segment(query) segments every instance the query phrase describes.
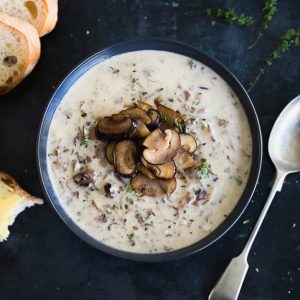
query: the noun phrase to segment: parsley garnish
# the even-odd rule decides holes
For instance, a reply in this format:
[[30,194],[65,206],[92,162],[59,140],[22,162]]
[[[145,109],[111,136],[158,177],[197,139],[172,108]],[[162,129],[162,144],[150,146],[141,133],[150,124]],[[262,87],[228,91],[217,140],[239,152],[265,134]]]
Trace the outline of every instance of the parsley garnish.
[[208,163],[206,159],[202,159],[201,162],[201,163],[198,167],[198,174],[197,178],[201,180],[205,178],[211,173],[209,164]]
[[[243,26],[245,25],[248,26],[252,24],[253,24],[253,19],[251,16],[247,16],[243,13],[241,14],[237,14],[233,8],[227,9],[223,9],[219,8],[215,10],[211,8],[207,8],[206,10],[207,16],[211,16],[213,15],[216,17],[221,18],[226,22],[231,24],[235,24]],[[213,23],[214,27],[215,23]]]
[[251,49],[255,47],[258,42],[262,37],[264,33],[264,31],[268,29],[269,28],[269,24],[273,18],[274,15],[277,11],[277,0],[269,0],[264,3],[263,12],[264,13],[262,27],[258,34],[258,35],[254,43],[247,48],[250,49]]
[[132,193],[134,191],[131,185],[132,184],[127,184],[125,188],[125,191],[129,193]]
[[261,77],[265,72],[267,68],[267,67],[272,65],[274,61],[278,60],[284,52],[288,51],[292,46],[298,46],[300,42],[300,31],[298,30],[293,29],[289,29],[281,36],[279,44],[276,50],[273,51],[270,58],[265,61],[265,65],[259,70],[258,74],[255,79],[250,85],[248,92],[250,92]]
[[134,230],[138,230],[138,227],[136,226],[132,226],[133,231]]
[[83,111],[82,110],[81,117],[86,117],[87,115],[87,113]]

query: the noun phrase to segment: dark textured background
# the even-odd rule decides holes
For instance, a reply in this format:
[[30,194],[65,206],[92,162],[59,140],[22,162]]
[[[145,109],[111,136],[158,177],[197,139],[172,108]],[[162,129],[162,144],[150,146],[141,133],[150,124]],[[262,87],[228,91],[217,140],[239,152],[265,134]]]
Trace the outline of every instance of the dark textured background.
[[[261,18],[262,1],[192,1],[60,0],[59,21],[54,32],[42,39],[42,56],[37,66],[18,88],[0,99],[0,168],[14,176],[30,192],[43,197],[38,177],[35,156],[35,145],[39,124],[46,105],[54,89],[67,73],[86,56],[117,42],[138,37],[163,37],[188,43],[217,59],[230,69],[247,87],[268,55],[275,48],[281,34],[289,27],[300,28],[300,2],[296,0],[279,0],[279,10],[263,40],[250,52],[247,47],[255,38]],[[274,168],[267,154],[267,140],[272,126],[277,116],[287,103],[300,92],[300,48],[294,48],[270,68],[251,93],[252,98],[260,119],[265,145],[263,165],[259,184],[250,205],[241,219],[230,232],[213,245],[202,252],[181,260],[157,264],[144,264],[119,259],[97,251],[83,242],[67,229],[47,203],[43,206],[30,209],[20,215],[11,229],[11,236],[7,242],[0,244],[0,300],[19,299],[174,299],[206,299],[212,287],[231,258],[240,253],[268,195],[274,174]],[[300,175],[289,175],[280,194],[276,198],[253,246],[249,259],[250,268],[239,299],[300,299]],[[254,26],[247,28],[217,22],[216,26],[211,26],[211,19],[205,16],[206,6],[234,7],[240,12],[244,11],[253,16],[256,21]],[[250,223],[243,225],[244,219],[250,219]]]

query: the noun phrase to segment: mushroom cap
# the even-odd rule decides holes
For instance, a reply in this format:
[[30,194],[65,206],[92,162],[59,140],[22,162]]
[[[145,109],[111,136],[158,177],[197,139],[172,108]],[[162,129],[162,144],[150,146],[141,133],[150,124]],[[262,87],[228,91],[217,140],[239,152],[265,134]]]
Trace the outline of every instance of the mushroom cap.
[[197,147],[197,143],[195,138],[190,134],[186,134],[186,133],[184,134],[180,134],[180,139],[182,148],[186,150],[188,153],[192,153],[196,151]]
[[137,192],[142,195],[145,195],[151,197],[155,197],[162,196],[165,194],[169,194],[173,193],[176,188],[177,183],[175,177],[172,178],[168,180],[152,179],[149,178],[141,173],[138,173],[136,176],[131,179],[131,185],[133,189]]
[[[172,161],[165,163],[166,164],[155,165],[148,163],[142,156],[141,158],[141,162],[143,166],[158,178],[165,179],[171,179],[176,173],[176,166],[174,162]],[[143,174],[145,174],[147,177],[147,174],[141,170]],[[150,179],[151,177],[148,176]]]
[[147,147],[143,152],[143,156],[145,160],[151,164],[157,165],[158,164],[164,164],[172,160],[175,156],[180,146],[180,139],[179,135],[176,131],[171,129],[167,129],[163,134],[160,129],[156,129],[144,140],[143,145]]
[[134,142],[130,140],[123,140],[116,144],[114,150],[114,165],[116,170],[120,175],[125,176],[131,176],[135,174],[136,173],[137,163],[137,150],[136,146]]
[[127,117],[122,118],[124,119],[115,120],[111,117],[106,117],[99,120],[97,126],[97,134],[100,139],[111,140],[116,140],[130,137],[131,135],[134,131],[137,126],[137,121]]
[[151,119],[150,117],[145,110],[138,108],[128,108],[130,109],[123,110],[117,114],[116,114],[111,117],[115,120],[119,120],[125,118],[123,117],[127,117],[138,120],[142,122],[147,125],[150,124],[151,124]]
[[157,110],[153,109],[149,109],[147,113],[150,118],[151,118],[151,123],[147,126],[151,129],[154,129],[160,126],[161,122],[162,122],[162,118],[160,112]]
[[185,149],[181,148],[179,150],[174,158],[174,160],[177,170],[180,171],[194,166],[195,164],[195,162],[193,158]]

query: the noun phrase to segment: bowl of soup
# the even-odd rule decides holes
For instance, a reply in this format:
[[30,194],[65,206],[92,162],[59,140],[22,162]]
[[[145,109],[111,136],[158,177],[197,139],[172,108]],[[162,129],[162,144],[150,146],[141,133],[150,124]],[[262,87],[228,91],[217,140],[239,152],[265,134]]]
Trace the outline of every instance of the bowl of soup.
[[[220,63],[188,45],[172,41],[151,39],[125,42],[100,51],[84,61],[70,73],[57,89],[51,99],[44,114],[38,138],[37,157],[41,181],[47,198],[66,225],[81,239],[100,250],[124,258],[147,261],[159,261],[183,257],[205,248],[227,232],[241,215],[249,202],[256,186],[260,171],[262,155],[262,140],[259,122],[251,100],[239,81]],[[159,122],[147,122],[152,114],[159,115]],[[178,163],[178,154],[185,152],[184,165]],[[159,149],[160,143],[167,149]],[[158,136],[164,141],[158,143]],[[169,116],[167,112],[171,112],[171,124]]]

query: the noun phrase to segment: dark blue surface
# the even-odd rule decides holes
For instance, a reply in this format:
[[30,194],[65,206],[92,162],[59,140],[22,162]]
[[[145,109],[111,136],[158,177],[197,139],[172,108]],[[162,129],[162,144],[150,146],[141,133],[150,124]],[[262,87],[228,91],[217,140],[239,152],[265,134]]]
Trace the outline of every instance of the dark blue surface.
[[[0,99],[0,168],[10,173],[29,191],[42,197],[43,193],[39,182],[35,157],[36,137],[44,109],[56,86],[75,65],[90,54],[118,42],[137,37],[164,37],[188,43],[220,61],[234,73],[247,88],[269,54],[276,47],[279,37],[287,28],[294,27],[300,28],[300,2],[295,0],[279,0],[279,10],[263,40],[252,50],[246,49],[255,39],[260,22],[262,1],[210,1],[206,0],[174,1],[95,0],[83,1],[60,0],[59,22],[54,32],[42,39],[42,57],[32,74],[15,90]],[[300,92],[300,47],[293,49],[270,67],[251,93],[262,127],[264,142],[264,156],[262,172],[258,187],[250,204],[240,221],[222,238],[212,246],[197,254],[181,260],[158,264],[137,263],[116,258],[97,251],[80,240],[63,224],[47,203],[42,207],[30,209],[19,216],[11,229],[12,233],[8,242],[0,244],[0,299],[144,299],[148,300],[159,299],[207,299],[209,292],[232,256],[240,253],[267,198],[274,175],[274,168],[267,154],[267,140],[274,121],[286,104]],[[265,299],[269,300],[300,299],[300,177],[298,173],[288,176],[281,192],[276,197],[268,215],[253,246],[249,259],[250,268],[243,286],[240,299]],[[204,15],[207,6],[235,7],[237,11],[246,12],[256,20],[254,26],[246,28],[220,23],[210,26],[211,20]],[[251,220],[248,224],[242,224],[245,219]]]

